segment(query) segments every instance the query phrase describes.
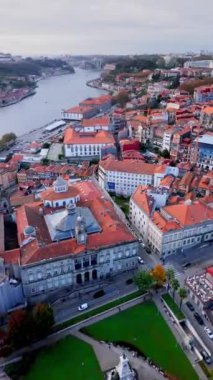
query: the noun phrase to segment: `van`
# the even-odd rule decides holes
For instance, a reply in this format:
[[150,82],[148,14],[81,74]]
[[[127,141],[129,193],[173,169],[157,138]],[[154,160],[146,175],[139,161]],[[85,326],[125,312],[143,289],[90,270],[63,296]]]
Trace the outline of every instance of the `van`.
[[88,307],[88,303],[83,303],[85,304],[81,304],[78,308],[79,311],[83,311],[87,309]]

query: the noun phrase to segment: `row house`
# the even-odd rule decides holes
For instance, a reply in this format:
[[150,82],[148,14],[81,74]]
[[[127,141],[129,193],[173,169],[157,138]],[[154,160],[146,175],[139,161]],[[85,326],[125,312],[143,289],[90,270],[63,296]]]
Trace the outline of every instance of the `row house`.
[[170,157],[175,160],[180,159],[181,161],[185,161],[189,160],[190,154],[190,144],[191,130],[191,126],[187,126],[183,128],[179,128],[179,131],[178,131],[173,135],[170,153]]
[[195,102],[208,102],[213,100],[213,85],[209,85],[207,86],[202,86],[195,88],[194,93],[194,98]]
[[213,130],[213,106],[208,106],[206,107],[204,106],[201,111],[200,116],[200,121],[203,126],[207,129],[209,130]]

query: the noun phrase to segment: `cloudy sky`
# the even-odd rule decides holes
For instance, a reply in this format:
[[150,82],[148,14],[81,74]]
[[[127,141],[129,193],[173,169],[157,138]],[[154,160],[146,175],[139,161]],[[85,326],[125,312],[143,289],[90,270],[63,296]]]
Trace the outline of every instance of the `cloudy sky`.
[[21,54],[59,54],[63,53],[80,54],[102,53],[111,54],[117,53],[122,54],[165,52],[199,51],[201,49],[213,50],[212,38],[213,34],[213,0],[0,0],[0,51]]

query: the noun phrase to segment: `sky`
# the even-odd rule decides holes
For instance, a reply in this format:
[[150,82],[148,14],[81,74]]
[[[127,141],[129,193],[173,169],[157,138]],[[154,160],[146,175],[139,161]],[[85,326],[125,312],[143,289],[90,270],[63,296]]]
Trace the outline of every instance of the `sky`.
[[159,53],[213,50],[212,38],[213,34],[213,0],[0,0],[0,51],[26,55],[47,54],[51,55],[60,54],[128,54]]

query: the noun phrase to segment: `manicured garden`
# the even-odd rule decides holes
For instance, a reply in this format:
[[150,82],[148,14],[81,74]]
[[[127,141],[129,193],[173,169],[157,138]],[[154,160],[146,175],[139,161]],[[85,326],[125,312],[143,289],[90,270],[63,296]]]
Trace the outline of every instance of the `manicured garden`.
[[179,321],[185,319],[185,316],[178,306],[169,294],[166,294],[162,296],[163,299],[174,314]]
[[198,380],[198,377],[189,361],[182,350],[154,303],[150,301],[145,303],[135,306],[127,310],[87,327],[83,329],[84,332],[99,340],[102,340],[114,342],[124,342],[134,346],[142,353],[149,358],[168,373],[174,376],[179,380]]
[[26,374],[16,371],[17,364],[12,365],[7,372],[11,377],[12,379],[35,380],[65,380],[69,379],[78,380],[83,380],[87,379],[100,380],[104,378],[93,350],[88,344],[74,337],[69,336],[58,342],[52,346],[39,352],[32,363]]

